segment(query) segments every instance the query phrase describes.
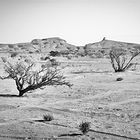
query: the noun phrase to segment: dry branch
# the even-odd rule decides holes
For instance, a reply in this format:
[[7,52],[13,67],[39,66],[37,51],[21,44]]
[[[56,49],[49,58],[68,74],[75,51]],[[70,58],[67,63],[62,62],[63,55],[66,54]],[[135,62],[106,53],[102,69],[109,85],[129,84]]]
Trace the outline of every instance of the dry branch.
[[66,78],[61,74],[60,73],[60,69],[59,71],[58,66],[53,67],[51,66],[41,67],[40,70],[33,71],[35,65],[34,63],[30,63],[16,62],[16,63],[12,65],[10,62],[6,61],[3,63],[5,64],[4,69],[5,71],[8,75],[5,77],[0,77],[1,79],[5,79],[10,78],[14,79],[18,90],[19,92],[19,96],[23,96],[24,94],[25,93],[31,90],[34,90],[42,87],[48,85],[63,85],[72,86],[69,82],[65,81]]
[[133,66],[134,63],[131,63],[132,60],[138,55],[139,55],[140,51],[136,50],[133,52],[131,52],[131,55],[129,59],[129,55],[128,57],[127,52],[123,49],[112,49],[110,52],[110,57],[112,66],[115,72],[122,72],[128,69]]

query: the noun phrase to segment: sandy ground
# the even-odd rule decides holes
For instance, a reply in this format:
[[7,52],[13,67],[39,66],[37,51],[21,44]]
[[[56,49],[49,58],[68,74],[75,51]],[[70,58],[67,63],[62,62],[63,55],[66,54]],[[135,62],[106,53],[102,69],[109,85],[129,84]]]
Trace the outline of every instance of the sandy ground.
[[[64,74],[67,78],[73,85],[72,88],[64,86],[59,86],[55,87],[51,86],[47,86],[43,89],[38,89],[34,91],[29,92],[22,97],[16,97],[10,95],[19,95],[15,85],[14,81],[9,79],[5,80],[0,80],[0,140],[26,140],[30,139],[34,140],[53,139],[76,140],[119,140],[140,139],[140,71],[139,64],[135,71],[130,70],[123,73],[114,73],[110,63],[108,59],[94,59],[90,60],[84,59],[85,60],[79,59],[81,60],[63,60],[61,64]],[[91,127],[89,132],[85,135],[80,132],[78,127],[80,123],[85,121],[90,122]],[[54,119],[50,122],[46,122],[42,121],[45,114],[53,115]],[[117,77],[121,77],[124,79],[121,81],[116,81]],[[2,63],[0,67],[2,74]]]

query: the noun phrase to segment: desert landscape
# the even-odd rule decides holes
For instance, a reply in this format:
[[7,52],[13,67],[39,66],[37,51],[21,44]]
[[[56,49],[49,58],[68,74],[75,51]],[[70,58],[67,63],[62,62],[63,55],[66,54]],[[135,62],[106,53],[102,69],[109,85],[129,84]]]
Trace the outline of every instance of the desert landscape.
[[[22,61],[28,62],[32,61],[37,65],[49,64],[51,59],[51,64],[58,66],[66,81],[68,81],[72,86],[68,86],[64,84],[53,85],[48,85],[32,90],[27,91],[23,96],[18,96],[19,93],[16,86],[15,82],[12,78],[0,79],[0,140],[53,140],[57,139],[70,140],[140,140],[140,63],[140,56],[139,54],[132,60],[131,67],[121,72],[115,72],[111,64],[111,60],[109,54],[111,49],[118,48],[124,49],[125,51],[130,52],[137,50],[138,52],[140,49],[140,45],[138,44],[121,42],[104,39],[98,42],[87,44],[84,46],[78,46],[72,45],[60,38],[35,39],[28,43],[6,44],[0,44],[0,53],[1,57],[0,62],[0,77],[8,76],[4,68],[5,63],[8,59],[9,63],[14,63]],[[87,124],[85,132],[80,129],[83,123]]]

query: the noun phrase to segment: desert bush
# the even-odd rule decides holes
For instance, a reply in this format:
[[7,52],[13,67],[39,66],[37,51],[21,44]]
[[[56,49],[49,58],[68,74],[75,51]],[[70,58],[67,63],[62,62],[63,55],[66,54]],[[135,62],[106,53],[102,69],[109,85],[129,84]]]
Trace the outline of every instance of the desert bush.
[[37,50],[34,52],[38,53],[41,51]]
[[25,46],[22,44],[18,44],[19,49],[20,48],[23,48]]
[[46,67],[40,67],[40,69],[39,70],[35,70],[35,64],[32,62],[28,63],[24,61],[25,62],[16,62],[15,64],[11,64],[11,63],[7,61],[3,63],[5,64],[4,68],[5,72],[9,75],[6,77],[1,77],[1,79],[11,78],[15,81],[17,88],[17,89],[19,92],[19,96],[23,96],[26,92],[40,88],[47,85],[66,85],[70,87],[71,85],[69,82],[65,81],[65,77],[61,74],[60,75],[60,71],[57,66],[55,67],[49,66],[51,65],[46,65]]
[[122,81],[124,79],[121,77],[119,77],[115,80],[118,81]]
[[85,134],[89,131],[90,127],[90,123],[88,122],[82,122],[79,126],[79,130],[84,134]]
[[32,60],[30,58],[26,58],[23,60],[27,63],[32,63]]
[[44,57],[40,57],[40,60],[44,61]]
[[95,54],[97,59],[98,58],[103,58],[104,57],[104,53],[103,55],[100,51],[97,51]]
[[70,54],[68,56],[67,54],[67,59],[70,60],[71,60],[73,56]]
[[52,121],[54,118],[52,115],[48,114],[44,115],[43,116],[43,120],[46,121]]
[[75,55],[78,56],[84,57],[85,55],[85,51],[83,47],[77,47],[77,53],[76,51]]
[[123,49],[119,48],[120,49],[112,49],[110,52],[110,57],[112,66],[115,72],[123,72],[133,66],[134,63],[131,63],[131,62],[140,52],[140,51],[136,50],[132,52],[128,52],[130,53],[128,57],[127,53],[129,53]]
[[33,54],[33,52],[31,51],[29,51],[29,54]]
[[44,60],[48,60],[51,59],[47,56],[45,57],[40,57],[40,59],[44,61]]
[[59,66],[61,64],[55,60],[57,59],[52,59],[54,58],[50,59],[51,65],[54,66]]
[[10,44],[7,46],[10,48],[14,48],[14,45]]
[[17,56],[19,54],[17,52],[13,52],[12,54],[11,52],[11,56],[12,58]]
[[57,51],[52,51],[50,52],[50,56],[56,57],[54,56],[60,56],[60,53]]

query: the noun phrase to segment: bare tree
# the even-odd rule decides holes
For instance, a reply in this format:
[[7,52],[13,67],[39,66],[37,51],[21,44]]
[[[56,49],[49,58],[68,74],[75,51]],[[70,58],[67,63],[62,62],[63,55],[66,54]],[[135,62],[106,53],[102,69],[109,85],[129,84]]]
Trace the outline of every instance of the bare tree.
[[40,69],[39,70],[35,70],[33,71],[35,64],[33,63],[17,62],[14,64],[9,63],[11,62],[5,61],[4,62],[4,68],[5,72],[9,75],[6,77],[1,77],[1,79],[5,79],[10,78],[14,79],[17,87],[17,89],[19,92],[19,96],[23,96],[24,94],[25,93],[31,90],[34,90],[42,87],[48,85],[63,85],[72,86],[69,82],[65,81],[65,77],[61,74],[60,75],[60,71],[57,67],[59,66],[54,67],[46,65],[47,66],[40,67]]
[[128,69],[133,66],[134,63],[131,63],[131,62],[140,52],[140,51],[137,50],[129,52],[130,53],[128,57],[127,53],[128,55],[128,52],[121,48],[115,48],[117,49],[112,49],[110,52],[110,57],[112,66],[116,73],[117,72],[122,72]]

